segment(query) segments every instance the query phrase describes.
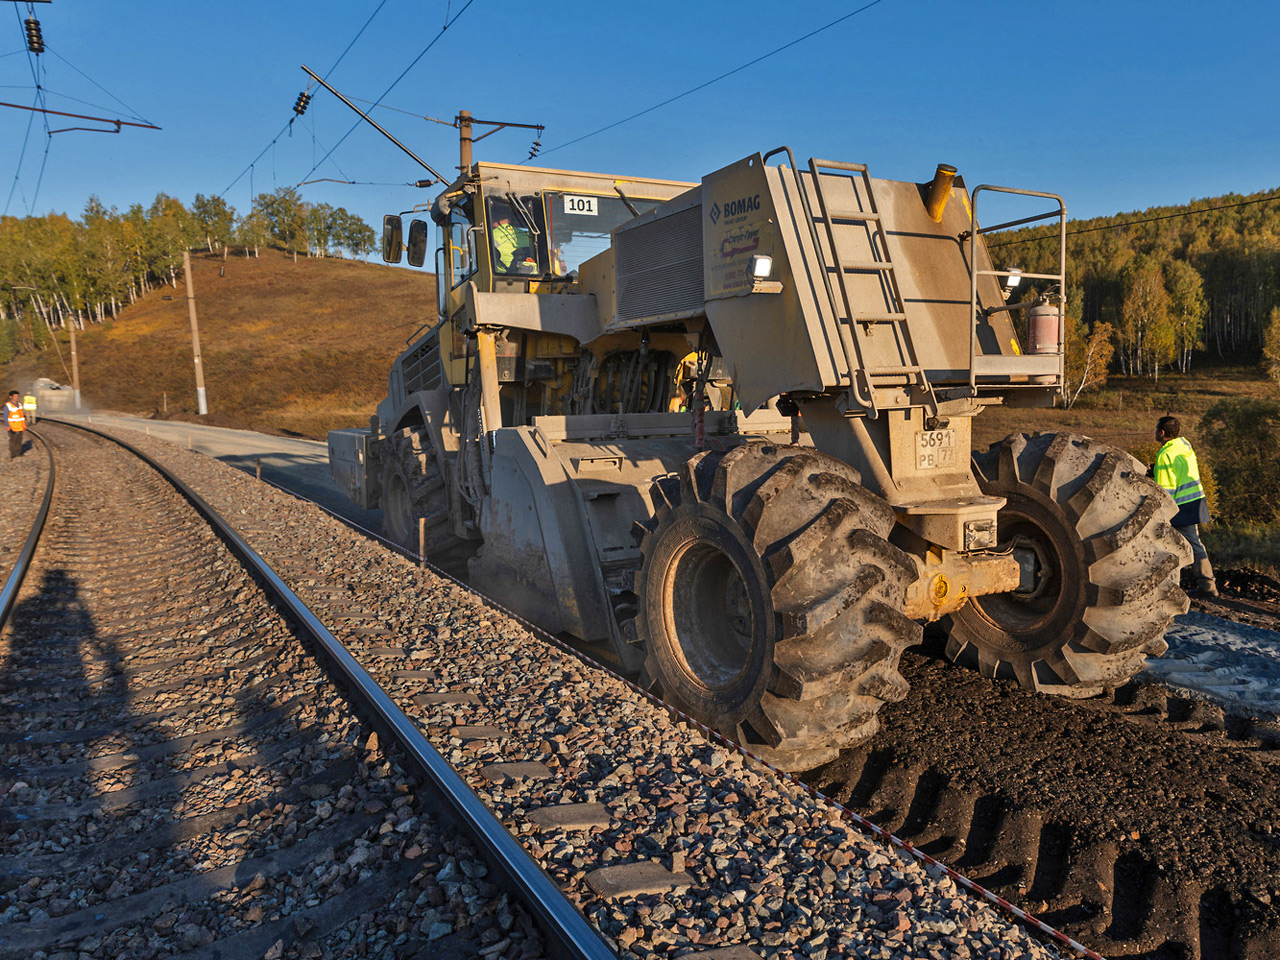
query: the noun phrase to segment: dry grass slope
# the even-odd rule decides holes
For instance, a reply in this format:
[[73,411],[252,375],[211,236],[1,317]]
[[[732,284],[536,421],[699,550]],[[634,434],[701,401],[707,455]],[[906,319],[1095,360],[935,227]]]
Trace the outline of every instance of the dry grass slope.
[[[277,250],[263,250],[260,258],[193,253],[192,265],[210,415],[201,422],[322,439],[330,428],[364,425],[386,391],[388,370],[410,334],[436,313],[433,275],[351,260],[292,258]],[[146,416],[196,420],[195,387],[185,287],[161,287],[102,327],[95,325],[78,337],[82,394],[93,407]],[[3,381],[21,389],[36,375],[71,382],[56,352],[18,357],[3,369]],[[69,366],[69,349],[63,336],[62,354]]]

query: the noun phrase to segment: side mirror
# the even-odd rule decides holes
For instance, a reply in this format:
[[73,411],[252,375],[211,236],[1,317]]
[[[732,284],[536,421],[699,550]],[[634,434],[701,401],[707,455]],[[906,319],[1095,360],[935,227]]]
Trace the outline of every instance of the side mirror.
[[408,263],[415,267],[424,266],[428,243],[428,225],[424,220],[414,219],[410,224],[408,241],[407,256]]
[[397,264],[401,260],[403,244],[402,237],[402,225],[400,217],[395,215],[385,215],[384,220],[382,239],[382,258],[386,263]]

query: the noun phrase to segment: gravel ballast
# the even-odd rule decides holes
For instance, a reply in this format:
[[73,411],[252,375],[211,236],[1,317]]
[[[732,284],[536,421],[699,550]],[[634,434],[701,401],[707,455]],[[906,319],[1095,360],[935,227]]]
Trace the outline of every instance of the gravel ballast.
[[[990,905],[960,889],[946,875],[867,835],[806,790],[706,738],[622,681],[535,636],[521,624],[461,587],[431,574],[308,505],[217,462],[127,430],[120,435],[168,466],[227,518],[377,675],[400,674],[389,690],[475,790],[612,943],[636,957],[684,956],[702,948],[744,944],[763,957],[963,957],[1002,958],[1059,956]],[[690,880],[687,891],[604,898],[587,881],[597,868],[649,861]],[[610,822],[584,830],[541,826],[530,814],[548,805],[603,804]],[[552,777],[491,780],[480,772],[492,763],[542,762]],[[472,694],[472,702],[418,703],[414,696],[430,693]],[[486,726],[502,731],[503,737],[474,737],[459,729]]]

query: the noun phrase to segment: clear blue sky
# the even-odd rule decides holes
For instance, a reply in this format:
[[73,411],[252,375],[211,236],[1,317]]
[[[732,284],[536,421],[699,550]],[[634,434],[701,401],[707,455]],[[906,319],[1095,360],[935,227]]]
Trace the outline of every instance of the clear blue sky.
[[[304,62],[354,99],[377,100],[454,16],[455,23],[387,95],[374,117],[442,173],[456,172],[457,132],[420,117],[451,119],[464,107],[480,118],[546,124],[540,163],[556,167],[691,180],[750,153],[788,143],[799,156],[867,162],[877,177],[925,180],[939,161],[956,165],[968,181],[1050,190],[1065,195],[1072,216],[1103,215],[1231,192],[1246,193],[1280,187],[1280,112],[1274,104],[1280,73],[1272,48],[1280,27],[1280,3],[886,0],[725,79],[594,137],[576,139],[715,78],[862,7],[868,0],[820,3],[741,0],[734,2],[427,0],[234,0],[223,2],[60,0],[30,5],[43,28],[47,53],[28,58],[21,25],[29,4],[0,0],[0,101],[34,103],[33,59],[51,109],[156,123],[163,129],[45,134],[45,120],[26,111],[0,108],[0,209],[17,216],[61,211],[79,217],[90,194],[121,209],[164,192],[189,203],[196,193],[221,194],[241,213],[253,194],[323,176],[379,186],[315,183],[300,188],[305,199],[348,207],[377,229],[381,216],[429,199],[434,192],[399,186],[428,174],[363,123],[313,171],[358,118],[324,90],[316,90],[309,112],[244,172],[287,123],[296,96],[307,84]],[[477,158],[523,163],[534,135],[507,129],[477,144]],[[376,9],[376,15],[336,68],[334,64]],[[84,123],[50,116],[50,129]]]

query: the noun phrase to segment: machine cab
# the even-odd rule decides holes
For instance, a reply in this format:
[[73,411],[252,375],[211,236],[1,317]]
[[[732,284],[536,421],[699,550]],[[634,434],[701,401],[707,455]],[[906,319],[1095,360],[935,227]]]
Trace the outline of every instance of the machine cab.
[[[446,378],[455,385],[462,382],[467,354],[466,332],[474,327],[467,305],[469,295],[496,293],[579,294],[578,271],[583,262],[610,248],[612,230],[695,186],[687,183],[478,162],[433,201],[429,215],[441,231],[435,258],[442,358]],[[384,222],[383,259],[396,264],[407,249],[411,266],[425,263],[427,223],[419,218],[411,221],[405,248],[400,217],[390,216]]]

